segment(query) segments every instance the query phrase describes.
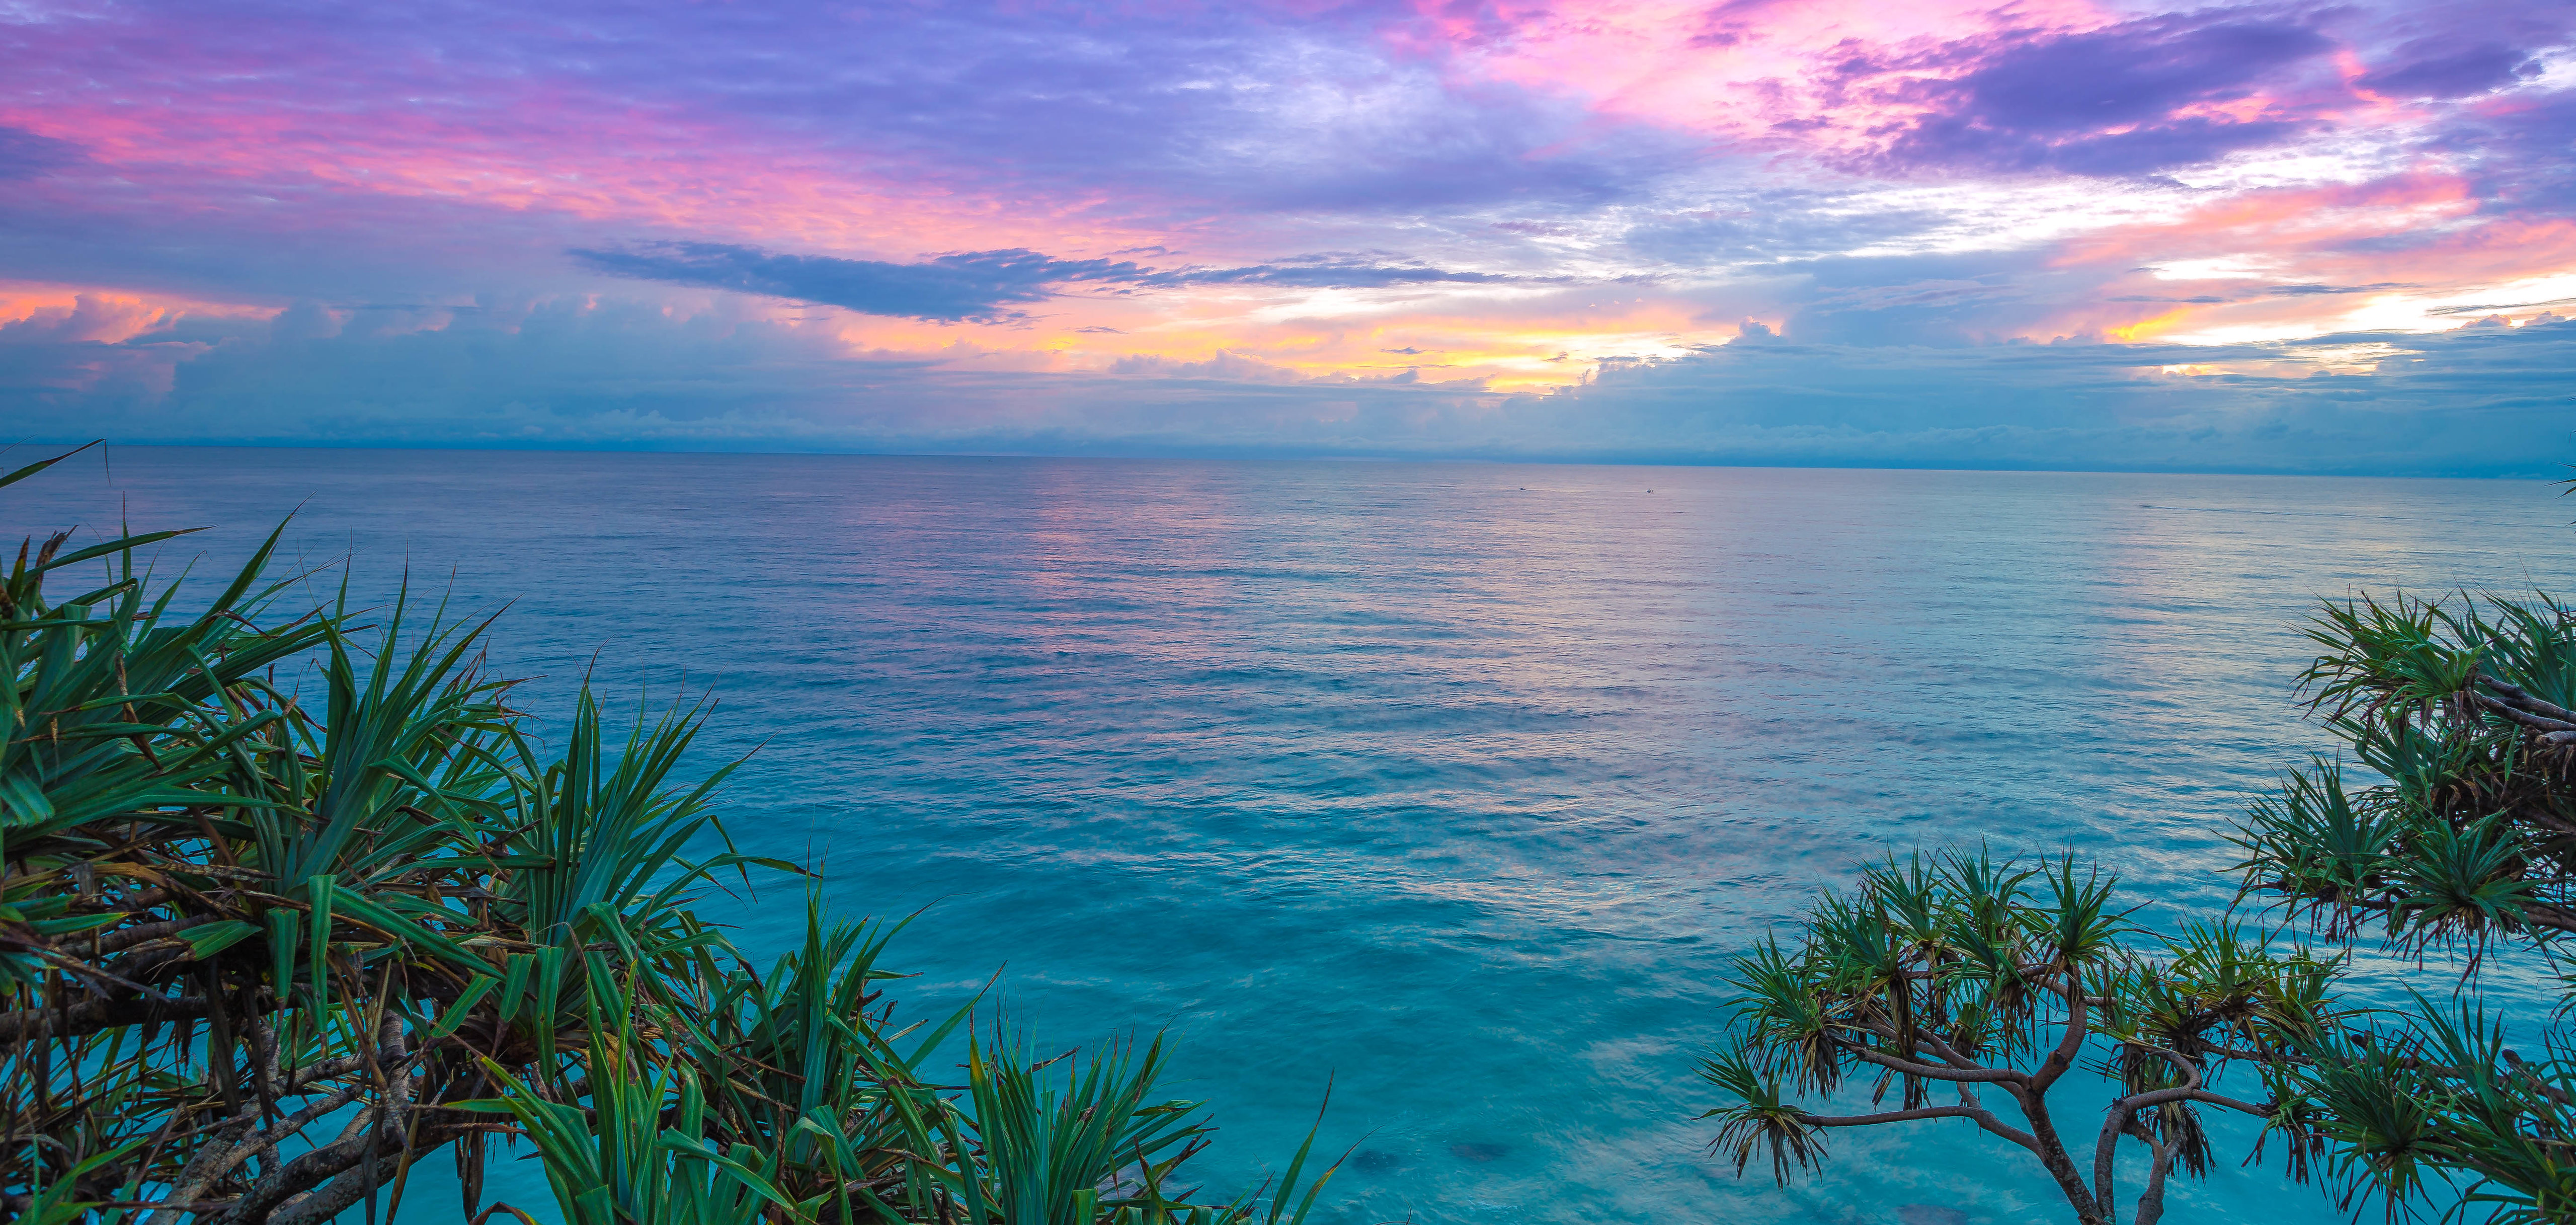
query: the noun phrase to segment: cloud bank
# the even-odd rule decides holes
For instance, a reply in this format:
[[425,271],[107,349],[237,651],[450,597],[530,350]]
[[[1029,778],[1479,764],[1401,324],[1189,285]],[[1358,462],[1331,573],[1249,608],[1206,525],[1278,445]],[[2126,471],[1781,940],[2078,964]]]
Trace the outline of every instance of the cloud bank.
[[687,449],[1274,456],[1860,466],[1935,466],[2540,476],[2576,450],[2576,320],[2471,326],[2445,333],[2367,333],[2224,347],[2087,343],[1940,346],[1800,344],[1760,333],[1674,358],[1613,363],[1579,385],[1520,394],[1402,374],[1315,377],[1233,354],[1194,363],[1135,358],[1104,372],[1047,369],[980,356],[849,355],[826,334],[735,310],[676,317],[649,303],[556,300],[451,310],[291,311],[272,319],[129,330],[137,321],[95,302],[0,328],[0,394],[77,414],[89,432],[131,441]]

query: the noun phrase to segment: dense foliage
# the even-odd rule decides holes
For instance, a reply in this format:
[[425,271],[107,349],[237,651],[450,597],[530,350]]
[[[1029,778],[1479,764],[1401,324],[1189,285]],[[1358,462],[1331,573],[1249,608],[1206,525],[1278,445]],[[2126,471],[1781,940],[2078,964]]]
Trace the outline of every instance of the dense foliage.
[[[2153,939],[2124,919],[2113,880],[2065,858],[2027,866],[1978,854],[1894,860],[1868,868],[1851,894],[1827,894],[1784,946],[1774,939],[1737,963],[1735,982],[1745,991],[1734,1039],[1707,1059],[1702,1072],[1734,1099],[1709,1114],[1722,1120],[1717,1143],[1741,1170],[1766,1149],[1776,1177],[1822,1158],[1827,1129],[1952,1118],[1966,1120],[2034,1157],[2084,1223],[2115,1220],[2117,1150],[2125,1138],[2145,1145],[2150,1160],[2135,1202],[2140,1225],[2158,1221],[2172,1172],[2205,1173],[2213,1155],[2198,1112],[2213,1107],[2259,1116],[2284,1134],[2289,1159],[2304,1170],[2316,1147],[2298,1080],[2300,1054],[2341,1019],[2330,1001],[2341,961],[2255,938],[2230,923],[2196,924],[2174,939]],[[2087,1134],[2068,1135],[2050,1093],[2090,1055],[2112,1079],[2110,1101],[2071,1117]],[[1876,1078],[1869,1112],[1818,1114],[1789,1100],[1796,1091],[1831,1093],[1852,1073]],[[2248,1067],[2269,1093],[2250,1101],[2216,1091],[2229,1065]]]
[[2480,970],[2501,952],[2532,970],[2556,970],[2555,942],[2576,924],[2576,611],[2545,595],[2527,599],[2359,600],[2327,607],[2310,629],[2322,652],[2304,676],[2320,715],[2375,781],[2355,787],[2339,761],[2318,760],[2254,806],[2241,832],[2249,894],[2272,900],[2315,932],[2345,942],[2372,934],[2400,954],[2450,953],[2462,966],[2461,991],[2446,1001],[2420,999],[2406,1012],[2365,1016],[2326,1034],[2309,1075],[2322,1133],[2352,1185],[2402,1201],[2458,1191],[2470,1204],[2499,1206],[2506,1220],[2576,1221],[2576,1057],[2554,1025],[2535,1059],[2508,1047],[2502,1017],[2483,1007],[2474,989]]
[[[1767,1149],[1776,1177],[1821,1160],[1830,1128],[1961,1118],[2032,1154],[2083,1223],[2117,1220],[2116,1157],[2124,1141],[2144,1149],[2134,1220],[2156,1222],[2171,1174],[2203,1175],[2212,1156],[2200,1112],[2217,1108],[2262,1119],[2253,1157],[2275,1152],[2297,1178],[2321,1177],[2347,1208],[2370,1202],[2509,1222],[2576,1221],[2576,1068],[2555,1016],[2520,1018],[2552,1029],[2532,1058],[2512,1049],[2479,984],[2504,955],[2528,970],[2555,971],[2554,941],[2576,924],[2576,614],[2548,596],[2359,599],[2326,605],[2308,630],[2321,652],[2301,680],[2311,707],[2354,760],[2319,758],[2254,804],[2235,835],[2246,853],[2240,910],[2161,937],[2125,921],[2109,878],[2063,859],[2031,867],[1958,854],[1870,867],[1852,893],[1824,897],[1785,946],[1774,941],[1738,961],[1736,1027],[1702,1069],[1725,1093],[1718,1143],[1742,1169]],[[2375,937],[2382,950],[2416,961],[2447,954],[2454,971],[2417,979],[2431,990],[2402,1008],[2360,1008],[2337,994],[2356,943]],[[2086,1061],[2111,1084],[2089,1155],[2063,1137],[2048,1092]],[[1847,1070],[1878,1077],[1871,1111],[1829,1116],[1790,1099],[1834,1090]],[[1899,1109],[1877,1107],[1900,1084]]]
[[567,1225],[905,1221],[1062,1225],[1300,1221],[1331,1171],[1301,1185],[1304,1149],[1268,1195],[1195,1203],[1175,1180],[1210,1131],[1193,1104],[1157,1098],[1162,1043],[1042,1062],[998,1030],[974,1034],[960,1085],[942,1084],[929,1062],[967,1017],[907,1028],[884,997],[887,927],[827,920],[813,904],[801,948],[755,965],[693,906],[707,890],[795,869],[729,851],[710,804],[721,777],[674,782],[705,709],[683,708],[614,735],[585,691],[548,753],[478,651],[487,624],[389,607],[375,626],[347,600],[291,602],[306,576],[269,577],[276,535],[200,610],[179,614],[178,587],[137,569],[137,551],[176,534],[165,531],[66,551],[67,534],[23,545],[0,593],[0,1066],[0,1192],[7,1214],[43,1225],[87,1219],[277,1225],[397,1211],[418,1162],[453,1160],[473,1219],[523,1206],[480,1207],[484,1166],[497,1141],[534,1146]]

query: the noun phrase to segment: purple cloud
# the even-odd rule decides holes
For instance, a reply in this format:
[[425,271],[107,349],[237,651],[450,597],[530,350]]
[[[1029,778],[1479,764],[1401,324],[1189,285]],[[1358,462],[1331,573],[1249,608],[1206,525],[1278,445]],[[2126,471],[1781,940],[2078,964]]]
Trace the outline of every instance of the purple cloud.
[[1205,284],[1239,284],[1305,288],[1381,288],[1402,285],[1440,283],[1490,284],[1559,281],[1570,279],[1558,277],[1528,277],[1507,274],[1445,269],[1411,264],[1369,262],[1364,260],[1337,259],[1312,261],[1292,261],[1231,268],[1196,268],[1156,274],[1139,280],[1138,284],[1157,287]]
[[30,178],[79,160],[79,148],[68,142],[44,136],[15,127],[0,126],[0,180]]
[[1534,278],[1339,257],[1308,257],[1246,267],[1157,270],[1128,261],[1059,259],[1023,249],[945,254],[914,264],[774,253],[748,246],[700,242],[654,242],[613,249],[575,249],[569,253],[589,269],[624,277],[728,290],[836,306],[862,313],[946,322],[992,322],[1025,317],[1015,307],[1057,296],[1056,286],[1088,282],[1147,288],[1174,288],[1207,283],[1309,288],[1375,288],[1424,283],[1505,283]]
[[[2309,26],[2233,9],[2144,19],[2094,30],[1951,48],[1943,57],[1979,65],[1956,78],[1920,89],[1936,102],[1936,112],[1892,143],[1886,156],[1899,164],[2018,171],[2050,170],[2096,176],[2134,175],[2209,161],[2235,150],[2277,143],[2305,129],[2304,120],[2227,118],[2177,113],[2195,105],[2235,102],[2258,96],[2333,49],[2333,41]],[[1859,72],[1875,74],[1887,65],[1854,65]]]
[[2465,46],[2450,45],[2445,38],[2412,41],[2396,50],[2402,62],[2359,77],[2355,84],[2386,97],[2446,99],[2464,97],[2486,92],[2538,73],[2540,64],[2525,51],[2491,42]]
[[1019,316],[1010,308],[1051,297],[1051,286],[1074,281],[1135,280],[1149,272],[1132,262],[1099,260],[1066,261],[1023,249],[946,254],[915,264],[774,253],[747,246],[694,242],[658,242],[611,250],[575,249],[570,253],[591,269],[625,277],[731,290],[837,306],[864,313],[944,322],[991,321]]

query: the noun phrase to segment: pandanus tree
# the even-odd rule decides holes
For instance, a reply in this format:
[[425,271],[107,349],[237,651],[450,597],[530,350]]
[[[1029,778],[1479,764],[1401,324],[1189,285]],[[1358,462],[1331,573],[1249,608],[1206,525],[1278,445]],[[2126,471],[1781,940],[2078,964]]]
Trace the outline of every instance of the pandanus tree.
[[[1708,1114],[1721,1120],[1716,1146],[1731,1155],[1739,1173],[1766,1151],[1776,1178],[1821,1160],[1832,1129],[1962,1119],[2035,1160],[2082,1223],[2115,1221],[2121,1146],[2143,1146],[2148,1163],[2135,1193],[2135,1221],[2159,1221],[2171,1175],[2205,1173],[2213,1156],[2202,1111],[2238,1111],[2286,1133],[2291,1161],[2303,1164],[2313,1150],[2292,1078],[2300,1049],[2339,1019],[2330,1001],[2341,960],[2264,940],[2228,923],[2195,924],[2173,938],[2155,939],[2128,921],[2113,878],[2064,858],[2027,865],[1979,853],[1892,859],[1865,869],[1853,891],[1825,895],[1784,943],[1774,938],[1736,963],[1734,981],[1743,993],[1733,1036],[1704,1062],[1701,1073],[1733,1099]],[[1821,1114],[1791,1100],[1800,1093],[1831,1094],[1853,1077],[1871,1085],[1871,1108],[1857,1113]],[[2265,1092],[2253,1101],[2219,1091],[2229,1070],[2244,1069]],[[2108,1073],[2100,1099],[2069,1109],[2070,1094],[2104,1083],[2090,1071]]]
[[[2361,598],[2326,604],[2307,629],[2320,652],[2299,681],[2309,708],[2349,755],[2316,758],[2252,804],[2233,836],[2244,852],[2238,910],[2159,937],[2124,921],[2107,878],[2064,859],[2026,867],[1955,854],[1872,866],[1849,895],[1827,895],[1785,944],[1773,941],[1736,962],[1736,1025],[1701,1070],[1725,1092],[1718,1142],[1742,1170],[1767,1149],[1776,1178],[1820,1161],[1833,1128],[1963,1118],[2035,1158],[2083,1223],[2116,1221],[2120,1148],[2134,1144],[2146,1157],[2132,1219],[2158,1221],[2169,1178],[2205,1174],[2212,1153],[2203,1115],[2214,1110],[2259,1118],[2253,1157],[2274,1143],[2294,1177],[2328,1182],[2345,1208],[2377,1198],[2391,1214],[2418,1202],[2504,1223],[2576,1221],[2576,1063],[2548,1006],[2519,1010],[2538,1046],[2528,1058],[2509,1041],[2507,1009],[2486,1005],[2482,983],[2499,957],[2556,972],[2555,941],[2576,929],[2576,610],[2542,595]],[[2338,994],[2345,971],[2362,952],[2453,967],[2404,1003],[2362,1008]],[[2048,1094],[2079,1066],[2109,1095],[2088,1155],[2062,1132]],[[1872,1110],[1819,1114],[1791,1099],[1835,1090],[1848,1072],[1875,1077]]]
[[[725,769],[679,781],[707,708],[687,705],[614,734],[585,689],[549,753],[481,654],[488,623],[412,613],[402,597],[371,618],[346,595],[295,603],[310,575],[270,576],[277,534],[199,606],[141,566],[140,551],[180,533],[154,532],[72,549],[67,533],[25,543],[0,585],[0,1215],[47,1225],[94,1220],[280,1225],[396,1213],[421,1161],[452,1160],[465,1200],[441,1211],[479,1221],[518,1205],[481,1206],[494,1142],[532,1145],[565,1221],[582,1225],[934,1221],[973,1225],[1270,1225],[1304,1218],[1329,1171],[1297,1188],[1305,1151],[1270,1196],[1200,1201],[1167,1189],[1210,1130],[1197,1108],[1156,1095],[1162,1049],[1053,1071],[1018,1044],[977,1042],[958,1079],[932,1070],[967,1012],[922,1025],[898,1022],[880,959],[892,928],[828,920],[811,897],[804,941],[765,967],[738,950],[694,905],[710,888],[749,886],[756,871],[799,888],[795,866],[732,851],[712,805]],[[59,457],[0,476],[0,487],[29,478]]]
[[2362,598],[2326,606],[2309,629],[2321,652],[2303,677],[2312,705],[2351,758],[2318,758],[2253,807],[2240,833],[2248,891],[2323,936],[2346,942],[2370,940],[2416,961],[2440,953],[2459,966],[2458,989],[2326,1031],[2305,1080],[2321,1132],[2349,1186],[2394,1202],[2453,1194],[2513,1221],[2576,1221],[2576,1066],[2559,1025],[2575,982],[2561,976],[2557,1011],[2525,1005],[2526,1036],[2541,1042],[2528,1059],[2509,1040],[2507,1009],[2485,1007],[2478,986],[2499,957],[2525,970],[2558,971],[2556,944],[2576,928],[2576,609],[2540,593],[2529,597]]

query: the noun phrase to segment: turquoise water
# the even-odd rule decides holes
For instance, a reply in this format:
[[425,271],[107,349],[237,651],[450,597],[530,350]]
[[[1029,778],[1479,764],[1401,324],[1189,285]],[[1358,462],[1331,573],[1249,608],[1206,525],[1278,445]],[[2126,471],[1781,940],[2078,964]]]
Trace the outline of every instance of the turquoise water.
[[[928,908],[896,945],[921,1011],[967,998],[999,969],[998,997],[1048,1045],[1170,1026],[1187,1095],[1214,1102],[1224,1131],[1203,1172],[1228,1187],[1285,1160],[1332,1078],[1326,1141],[1359,1147],[1333,1187],[1334,1221],[2004,1221],[2066,1215],[2037,1170],[1961,1123],[1836,1135],[1831,1172],[1779,1191],[1708,1160],[1692,1057],[1719,1028],[1725,958],[1868,854],[1956,842],[2098,854],[2134,882],[2153,922],[2229,898],[2224,822],[2278,769],[2324,739],[2290,717],[2300,617],[2317,594],[2458,585],[2576,589],[2568,504],[2539,483],[2190,476],[1083,460],[122,449],[0,493],[9,535],[60,524],[223,525],[164,557],[238,558],[261,526],[301,507],[289,536],[309,563],[351,554],[361,590],[389,591],[407,556],[415,581],[501,618],[495,659],[546,678],[527,701],[542,711],[590,666],[617,693],[717,695],[709,758],[759,749],[729,789],[731,824],[746,848],[821,861],[837,907],[890,917]],[[2232,1162],[2176,1193],[2172,1219],[2341,1220],[2318,1193]],[[745,945],[774,948],[802,915],[792,886],[728,913]],[[416,1183],[405,1216],[442,1206]]]

